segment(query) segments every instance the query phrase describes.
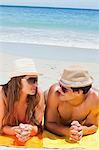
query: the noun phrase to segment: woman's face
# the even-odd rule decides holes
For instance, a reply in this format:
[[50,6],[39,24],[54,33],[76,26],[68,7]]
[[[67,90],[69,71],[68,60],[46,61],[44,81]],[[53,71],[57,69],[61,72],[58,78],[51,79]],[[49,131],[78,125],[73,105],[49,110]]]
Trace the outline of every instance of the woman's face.
[[21,79],[22,88],[22,92],[30,95],[35,95],[38,85],[38,77],[36,76],[25,76],[25,77]]

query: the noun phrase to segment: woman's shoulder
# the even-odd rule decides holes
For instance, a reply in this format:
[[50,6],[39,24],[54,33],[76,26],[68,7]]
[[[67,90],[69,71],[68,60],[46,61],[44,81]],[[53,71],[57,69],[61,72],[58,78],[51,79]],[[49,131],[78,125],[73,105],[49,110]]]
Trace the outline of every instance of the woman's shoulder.
[[2,90],[2,86],[0,86],[0,93]]
[[0,100],[3,95],[3,88],[4,87],[0,86]]
[[3,101],[4,101],[4,97],[6,97],[4,95],[3,88],[4,87],[0,86],[0,102]]
[[0,100],[4,100],[6,103],[6,97],[4,93],[3,86],[0,86]]

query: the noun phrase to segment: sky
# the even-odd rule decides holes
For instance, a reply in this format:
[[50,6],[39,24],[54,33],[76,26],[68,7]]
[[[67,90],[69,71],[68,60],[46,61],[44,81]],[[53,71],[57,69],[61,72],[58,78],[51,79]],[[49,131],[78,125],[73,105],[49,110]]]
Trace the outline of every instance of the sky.
[[25,6],[23,5],[28,6],[39,6],[43,7],[41,6],[46,7],[58,7],[73,8],[78,8],[93,9],[99,9],[99,0],[0,0],[0,5],[21,5]]

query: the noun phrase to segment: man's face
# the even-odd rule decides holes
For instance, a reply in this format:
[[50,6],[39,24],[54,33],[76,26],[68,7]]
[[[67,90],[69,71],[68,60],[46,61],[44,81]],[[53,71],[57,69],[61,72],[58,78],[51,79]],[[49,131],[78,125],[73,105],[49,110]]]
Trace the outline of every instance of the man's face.
[[82,90],[74,91],[73,91],[71,87],[65,87],[60,84],[60,90],[59,88],[60,95],[60,99],[63,101],[70,101],[74,99],[80,98],[83,93]]

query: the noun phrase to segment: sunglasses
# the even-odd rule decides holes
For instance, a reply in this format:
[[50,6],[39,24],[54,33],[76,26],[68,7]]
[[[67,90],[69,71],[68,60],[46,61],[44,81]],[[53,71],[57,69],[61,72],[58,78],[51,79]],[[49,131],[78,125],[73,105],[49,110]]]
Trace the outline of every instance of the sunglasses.
[[60,86],[61,88],[64,93],[65,93],[72,90],[74,92],[78,92],[79,90],[83,90],[83,88],[75,88],[71,87],[70,89],[66,88],[61,85]]
[[28,77],[30,78],[26,79],[29,85],[30,84],[34,84],[38,82],[38,78],[36,77]]
[[64,87],[60,84],[60,86],[63,92],[65,93],[69,91],[70,91],[72,90]]

